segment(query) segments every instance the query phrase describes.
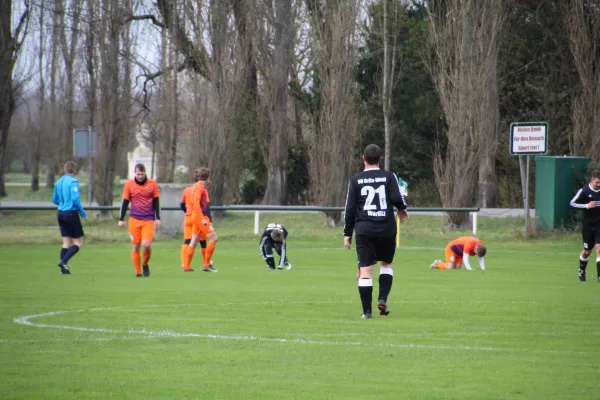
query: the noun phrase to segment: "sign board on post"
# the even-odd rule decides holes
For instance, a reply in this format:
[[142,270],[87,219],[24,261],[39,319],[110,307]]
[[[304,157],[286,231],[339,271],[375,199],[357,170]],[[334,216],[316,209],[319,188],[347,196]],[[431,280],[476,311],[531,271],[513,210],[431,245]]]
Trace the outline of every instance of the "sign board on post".
[[[92,157],[97,157],[97,135],[95,130],[83,129],[74,129],[73,133],[74,157],[77,158],[86,158],[90,156],[89,151],[91,147]],[[91,138],[91,144],[89,141]]]
[[542,155],[547,154],[548,148],[548,124],[545,122],[526,122],[522,123],[512,123],[510,126],[510,153],[513,155]]
[[[524,199],[523,199],[525,214],[525,229],[527,233],[530,232],[529,203],[529,155],[543,155],[548,153],[548,124],[545,122],[523,122],[521,123],[511,123],[510,128],[510,155],[525,156],[520,158],[520,164],[522,183],[524,190]],[[525,166],[522,160],[525,159]]]

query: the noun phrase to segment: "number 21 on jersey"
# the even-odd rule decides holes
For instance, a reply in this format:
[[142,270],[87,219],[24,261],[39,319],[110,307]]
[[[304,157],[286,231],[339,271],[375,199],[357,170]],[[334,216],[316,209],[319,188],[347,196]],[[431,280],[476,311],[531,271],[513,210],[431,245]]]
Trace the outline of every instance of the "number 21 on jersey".
[[[387,209],[386,193],[386,189],[385,185],[381,185],[375,189],[373,186],[363,186],[361,190],[361,196],[366,196],[365,204],[363,208],[365,211],[374,210],[383,210]],[[373,204],[375,199],[375,195],[379,196],[378,197],[379,203],[379,209],[377,203]]]

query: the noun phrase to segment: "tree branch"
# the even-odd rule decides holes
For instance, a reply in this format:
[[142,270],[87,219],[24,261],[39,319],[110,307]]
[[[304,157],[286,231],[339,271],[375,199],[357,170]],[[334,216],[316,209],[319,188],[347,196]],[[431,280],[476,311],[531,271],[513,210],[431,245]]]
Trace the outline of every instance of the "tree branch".
[[[18,52],[23,43],[24,40],[27,33],[27,28],[29,20],[30,11],[30,4],[28,0],[24,0],[25,9],[20,17],[19,22],[15,30],[14,39],[15,37],[14,52]],[[19,41],[19,36],[22,36],[20,40]]]
[[154,25],[162,28],[166,28],[167,26],[156,18],[154,15],[150,14],[147,14],[143,15],[130,15],[126,17],[125,16],[124,23],[128,22],[142,20],[150,20],[153,24]]

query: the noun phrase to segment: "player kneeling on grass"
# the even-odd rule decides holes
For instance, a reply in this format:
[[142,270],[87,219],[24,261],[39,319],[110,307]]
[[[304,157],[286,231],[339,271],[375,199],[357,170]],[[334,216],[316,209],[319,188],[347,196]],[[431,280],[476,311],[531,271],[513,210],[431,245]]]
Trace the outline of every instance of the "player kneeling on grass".
[[261,238],[259,247],[262,257],[266,261],[268,268],[275,270],[275,264],[273,251],[273,247],[280,257],[280,261],[277,267],[280,271],[285,266],[289,271],[292,267],[287,258],[286,251],[286,240],[288,233],[286,229],[282,225],[271,223],[265,229]]
[[484,257],[487,251],[487,249],[481,240],[470,236],[465,236],[456,239],[447,244],[445,251],[446,263],[436,259],[429,267],[433,269],[460,269],[463,262],[467,270],[472,270],[469,261],[469,256],[478,256],[479,265],[481,270],[485,271]]

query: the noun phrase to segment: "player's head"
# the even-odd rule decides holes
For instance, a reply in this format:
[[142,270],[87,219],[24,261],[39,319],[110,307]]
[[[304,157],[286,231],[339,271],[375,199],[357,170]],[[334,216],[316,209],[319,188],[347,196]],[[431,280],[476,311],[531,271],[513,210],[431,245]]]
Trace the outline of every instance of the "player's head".
[[283,240],[284,234],[282,230],[278,229],[273,229],[271,232],[271,236],[272,240],[279,242],[280,242]]
[[364,149],[363,156],[363,160],[366,164],[371,165],[378,165],[381,160],[382,156],[382,152],[380,147],[374,144],[370,144]]
[[590,185],[592,188],[592,189],[596,190],[600,189],[600,170],[594,170],[591,175],[590,184]]
[[65,174],[75,175],[77,172],[77,165],[75,161],[67,161],[64,166],[64,170]]
[[482,244],[478,244],[477,246],[476,244],[475,250],[478,257],[480,257],[480,258],[485,256],[487,252],[487,247]]
[[210,176],[210,169],[205,167],[199,167],[201,168],[196,168],[195,171],[196,181],[207,181]]
[[136,180],[141,182],[142,181],[146,178],[146,169],[144,165],[144,164],[143,164],[140,163],[136,164],[134,169],[135,173],[135,178]]

